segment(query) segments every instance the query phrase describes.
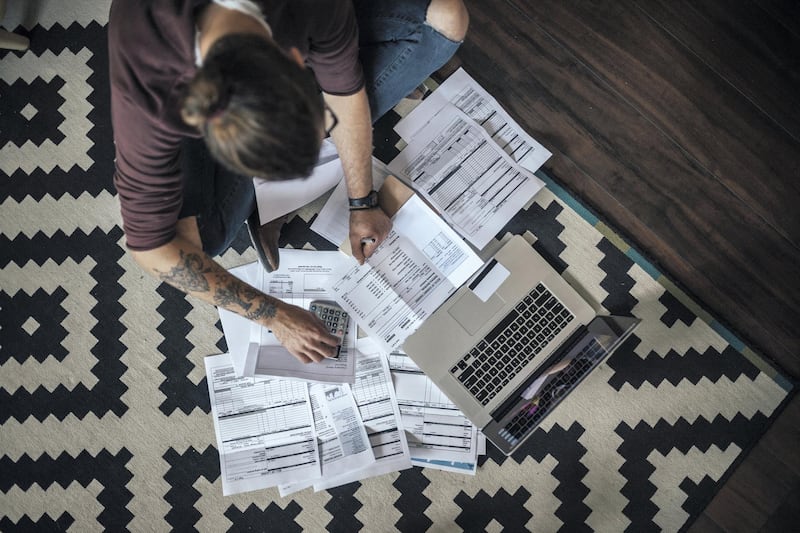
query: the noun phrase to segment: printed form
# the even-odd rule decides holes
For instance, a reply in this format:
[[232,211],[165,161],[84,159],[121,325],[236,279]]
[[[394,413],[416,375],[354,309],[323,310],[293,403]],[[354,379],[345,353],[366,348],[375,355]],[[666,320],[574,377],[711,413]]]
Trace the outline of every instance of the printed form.
[[444,218],[478,249],[484,248],[522,207],[544,186],[544,182],[514,161],[491,137],[486,130],[453,104],[445,103],[423,128],[419,129],[408,141],[408,145],[389,165],[390,170],[405,180],[440,212]]
[[326,478],[314,483],[314,491],[324,490],[371,477],[405,469],[411,467],[410,455],[392,382],[387,360],[382,354],[378,345],[366,338],[363,342],[359,342],[355,384],[352,388],[360,414],[368,435],[375,461],[372,465],[343,475]]
[[308,396],[307,383],[276,378],[256,378],[236,377],[229,355],[223,354],[205,358],[205,367],[220,460],[223,495],[227,495],[274,486],[300,478],[318,477],[321,471],[313,418]]
[[389,362],[398,403],[412,459],[413,465],[475,475],[479,448],[479,437],[484,436],[478,430],[404,352],[392,352],[389,356]]
[[494,142],[499,146],[517,163],[532,173],[537,171],[552,154],[548,150],[529,135],[519,125],[486,90],[461,68],[449,77],[429,96],[395,126],[395,130],[406,142],[413,137],[421,127],[425,127],[432,117],[447,103],[453,104],[486,130]]
[[[362,469],[375,462],[375,457],[364,425],[349,384],[329,384],[313,383],[308,385],[317,438],[321,459],[322,478],[340,476],[349,472]],[[282,497],[311,486],[318,479],[308,479],[280,485],[279,492]]]
[[482,261],[460,237],[416,195],[412,195],[394,216],[392,230],[387,238],[362,266],[351,258],[345,268],[336,272],[331,290],[340,304],[370,337],[380,342],[386,353],[398,348],[440,304],[483,265]]

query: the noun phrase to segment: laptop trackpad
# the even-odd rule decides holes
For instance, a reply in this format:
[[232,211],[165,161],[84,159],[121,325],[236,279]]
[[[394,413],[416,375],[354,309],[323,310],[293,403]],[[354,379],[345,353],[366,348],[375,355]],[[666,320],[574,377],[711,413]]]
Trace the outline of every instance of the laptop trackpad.
[[467,290],[462,295],[448,310],[449,314],[471,335],[473,335],[504,307],[505,301],[495,293],[484,302],[474,294],[471,290]]

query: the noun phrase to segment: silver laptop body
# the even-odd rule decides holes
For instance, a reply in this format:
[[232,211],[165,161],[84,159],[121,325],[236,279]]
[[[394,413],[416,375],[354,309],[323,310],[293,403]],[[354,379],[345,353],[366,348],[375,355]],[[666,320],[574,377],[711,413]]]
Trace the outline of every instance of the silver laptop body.
[[[632,331],[639,320],[625,317],[596,317],[594,310],[521,236],[515,236],[504,244],[484,270],[484,274],[500,264],[509,274],[484,302],[475,292],[476,282],[462,286],[405,341],[403,350],[473,423],[485,433],[488,439],[505,453],[510,454],[532,433],[541,417],[546,414]],[[553,393],[553,387],[559,387],[560,396],[547,399],[548,411],[538,410],[540,418],[528,417],[521,423],[520,417],[531,411],[531,402],[542,401],[540,395]],[[565,366],[566,372],[553,372],[558,365]],[[558,383],[558,379],[568,381],[569,385]],[[580,375],[568,376],[582,370]],[[576,360],[568,364],[563,361]]]

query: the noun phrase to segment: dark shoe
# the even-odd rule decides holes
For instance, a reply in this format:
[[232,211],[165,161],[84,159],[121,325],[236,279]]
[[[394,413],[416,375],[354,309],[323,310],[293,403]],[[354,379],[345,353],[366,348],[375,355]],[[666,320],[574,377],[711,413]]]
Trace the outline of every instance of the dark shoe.
[[281,228],[288,219],[288,214],[280,217],[265,224],[261,224],[257,208],[248,218],[247,222],[248,232],[252,243],[257,253],[259,261],[264,269],[268,272],[276,271],[279,267],[279,240]]

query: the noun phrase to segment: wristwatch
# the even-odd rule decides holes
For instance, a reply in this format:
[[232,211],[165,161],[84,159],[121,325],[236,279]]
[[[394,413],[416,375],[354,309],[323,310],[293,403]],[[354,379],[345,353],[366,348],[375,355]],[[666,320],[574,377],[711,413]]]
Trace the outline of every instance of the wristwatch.
[[378,199],[378,193],[373,189],[367,196],[359,198],[349,198],[349,211],[371,209],[375,208],[379,206]]

